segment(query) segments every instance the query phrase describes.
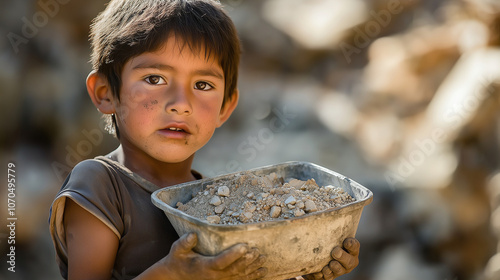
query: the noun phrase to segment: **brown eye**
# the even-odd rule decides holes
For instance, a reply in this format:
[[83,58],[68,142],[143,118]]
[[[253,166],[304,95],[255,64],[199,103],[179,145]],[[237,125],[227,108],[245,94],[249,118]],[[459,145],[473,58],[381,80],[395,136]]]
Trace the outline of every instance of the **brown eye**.
[[205,82],[196,82],[195,85],[195,89],[202,90],[208,90],[214,87],[212,87],[212,86]]
[[146,77],[145,80],[147,83],[154,85],[163,84],[165,84],[165,82],[162,77],[156,75],[153,75]]

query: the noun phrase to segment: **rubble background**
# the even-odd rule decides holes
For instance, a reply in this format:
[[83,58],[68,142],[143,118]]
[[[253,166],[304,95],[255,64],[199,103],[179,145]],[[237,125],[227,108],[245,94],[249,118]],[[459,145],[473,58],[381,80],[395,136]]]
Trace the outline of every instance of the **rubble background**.
[[[314,162],[354,179],[374,192],[374,202],[364,210],[357,236],[362,244],[359,268],[339,279],[373,280],[426,279],[500,279],[500,179],[499,170],[500,102],[500,3],[494,0],[225,0],[224,5],[236,24],[244,47],[239,84],[241,98],[239,106],[231,118],[196,156],[194,167],[207,177],[292,160]],[[1,1],[0,6],[0,108],[1,112],[0,157],[2,166],[16,162],[17,186],[16,273],[7,272],[7,229],[0,227],[0,279],[59,279],[48,230],[48,209],[66,174],[78,161],[111,151],[118,143],[103,130],[104,123],[85,92],[85,78],[90,70],[88,32],[89,23],[105,5],[104,1],[49,0],[31,1]],[[6,173],[0,171],[0,196],[6,198]],[[6,204],[1,202],[0,220],[6,221]]]

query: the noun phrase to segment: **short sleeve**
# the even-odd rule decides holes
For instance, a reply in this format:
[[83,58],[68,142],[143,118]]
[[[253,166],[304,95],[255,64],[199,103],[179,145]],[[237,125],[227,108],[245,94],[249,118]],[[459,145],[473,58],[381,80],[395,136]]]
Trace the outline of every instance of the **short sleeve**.
[[95,216],[105,224],[120,238],[124,229],[123,219],[121,214],[122,210],[122,204],[120,198],[120,191],[116,171],[110,168],[100,161],[96,160],[85,160],[75,166],[66,179],[61,189],[57,195],[51,207],[49,217],[49,223],[50,233],[54,243],[58,260],[67,263],[66,237],[63,222],[65,203],[68,198],[71,199],[80,206]]

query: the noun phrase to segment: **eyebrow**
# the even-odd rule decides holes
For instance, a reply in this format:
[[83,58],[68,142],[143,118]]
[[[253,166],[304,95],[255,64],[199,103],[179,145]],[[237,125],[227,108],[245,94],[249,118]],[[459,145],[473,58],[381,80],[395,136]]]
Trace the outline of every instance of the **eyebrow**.
[[[147,63],[142,63],[133,67],[134,71],[136,69],[155,69],[163,71],[167,71],[176,72],[175,68],[171,66],[166,64],[156,63],[151,64]],[[213,69],[209,68],[205,68],[207,69],[199,69],[194,71],[193,74],[201,76],[210,76],[223,80],[224,78],[222,73]]]

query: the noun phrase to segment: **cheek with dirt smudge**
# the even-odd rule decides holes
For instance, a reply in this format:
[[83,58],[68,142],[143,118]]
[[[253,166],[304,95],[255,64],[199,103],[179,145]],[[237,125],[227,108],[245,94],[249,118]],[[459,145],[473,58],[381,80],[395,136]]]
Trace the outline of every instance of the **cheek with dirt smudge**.
[[157,100],[153,100],[148,102],[147,102],[143,104],[143,107],[146,109],[151,110],[155,107],[153,106],[159,103],[158,102]]

